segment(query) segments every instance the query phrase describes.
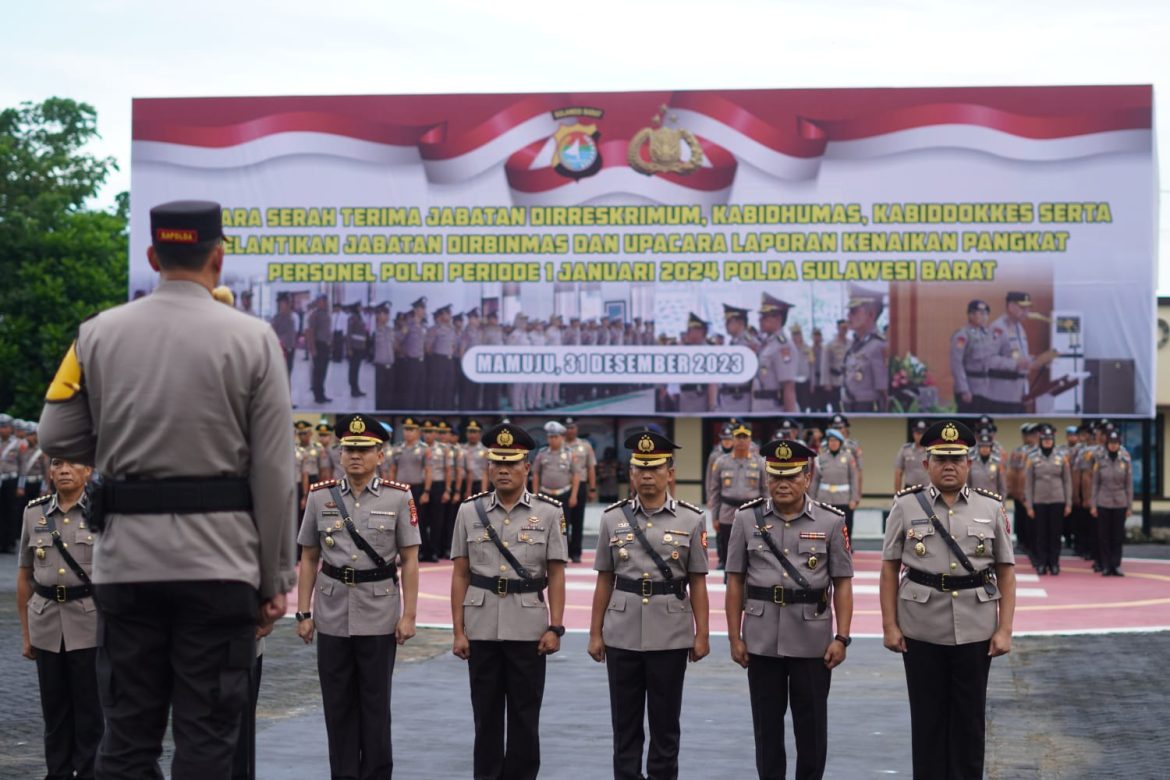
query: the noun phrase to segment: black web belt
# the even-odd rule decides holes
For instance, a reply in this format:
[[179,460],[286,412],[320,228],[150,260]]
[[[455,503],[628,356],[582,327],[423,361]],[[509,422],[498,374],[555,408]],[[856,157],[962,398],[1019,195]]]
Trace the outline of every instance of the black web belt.
[[88,584],[68,587],[60,585],[54,586],[48,586],[33,582],[34,593],[48,599],[61,603],[91,596],[93,592],[92,585]]
[[352,567],[339,567],[326,563],[322,563],[321,572],[347,585],[352,585],[360,583],[383,581],[389,578],[398,584],[397,567],[393,564],[389,564],[383,567],[378,567],[373,569],[359,570]]
[[[651,558],[664,578],[662,593],[670,593],[680,600],[685,598],[687,579],[683,577],[676,580],[670,566],[646,538],[642,529],[639,525],[628,501],[621,506],[624,516],[639,543]],[[647,580],[630,580],[637,583],[644,582]],[[637,585],[640,589],[646,587],[642,585]]]
[[244,478],[211,478],[141,480],[133,479],[102,482],[101,491],[101,510],[107,514],[176,514],[233,511],[251,511],[253,504],[249,481]]
[[685,392],[701,392],[706,390],[706,386],[699,384],[685,384],[680,386],[680,391]]
[[[527,583],[528,591],[513,590],[508,592],[537,592],[541,601],[544,602],[543,588],[548,578],[537,579],[531,576],[526,568],[504,544],[489,520],[486,510],[481,499],[476,499],[473,503],[484,530],[499,552],[520,578],[520,583]],[[489,587],[498,587],[498,578],[496,584]],[[472,585],[475,583],[473,574]]]
[[[942,538],[959,562],[975,581],[966,587],[982,586],[989,596],[994,596],[997,591],[994,574],[990,568],[977,572],[970,560],[950,533],[942,525],[931,505],[922,493],[918,492],[915,496],[921,508],[927,515],[933,527]],[[955,589],[959,587],[947,588],[945,584],[953,580],[957,581],[965,578],[936,575],[944,578],[944,584],[937,586],[940,590]]]
[[752,396],[754,399],[765,400],[773,400],[780,401],[780,390],[770,390],[768,391],[753,391]]
[[474,573],[470,574],[470,584],[475,587],[481,588],[492,592],[500,596],[523,593],[540,592],[547,586],[547,578],[520,580],[514,580],[501,577],[491,577]]
[[746,593],[748,599],[766,601],[779,605],[794,604],[827,604],[828,589],[791,589],[779,585],[770,587],[747,586]]
[[[772,553],[777,559],[787,574],[801,586],[801,591],[789,591],[793,593],[803,592],[816,593],[817,591],[811,588],[810,583],[782,552],[772,536],[765,522],[763,508],[761,504],[756,504],[752,509],[757,529]],[[822,614],[828,606],[827,589],[822,589],[821,592],[825,597],[809,602],[819,604],[817,615]],[[771,598],[770,595],[764,598]]]
[[995,593],[992,568],[987,568],[975,574],[958,576],[943,574],[934,574],[922,571],[908,566],[905,573],[909,580],[942,591],[964,590],[991,585],[990,595]]
[[660,595],[673,595],[680,599],[685,597],[687,580],[683,579],[676,579],[669,581],[645,579],[634,579],[621,576],[616,576],[615,581],[615,589],[619,591],[639,594],[645,597]]

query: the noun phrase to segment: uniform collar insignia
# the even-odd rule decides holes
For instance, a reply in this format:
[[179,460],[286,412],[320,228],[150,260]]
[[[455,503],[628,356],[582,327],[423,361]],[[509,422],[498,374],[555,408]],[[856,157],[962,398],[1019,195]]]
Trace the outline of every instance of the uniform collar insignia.
[[368,485],[369,490],[375,495],[379,495],[381,483],[381,479],[375,476]]

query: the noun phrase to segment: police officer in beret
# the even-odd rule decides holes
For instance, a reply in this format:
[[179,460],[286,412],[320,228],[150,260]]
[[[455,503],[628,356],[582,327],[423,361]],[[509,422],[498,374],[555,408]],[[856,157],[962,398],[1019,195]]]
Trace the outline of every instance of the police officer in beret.
[[650,741],[645,776],[664,780],[677,778],[683,682],[687,661],[696,662],[709,654],[706,526],[702,508],[674,498],[667,489],[674,477],[674,451],[680,448],[658,432],[647,430],[631,434],[624,443],[631,452],[631,480],[636,496],[609,506],[602,515],[595,564],[598,575],[592,603],[588,655],[607,666],[614,740],[613,763],[615,780],[642,779],[643,718],[649,708]]
[[879,586],[885,648],[902,654],[909,693],[914,777],[977,780],[983,777],[986,689],[991,659],[1010,652],[1016,596],[1010,525],[998,497],[967,486],[969,449],[975,444],[974,434],[960,422],[948,420],[933,424],[923,436],[931,485],[907,488],[896,495],[887,521]]
[[41,421],[41,443],[51,458],[93,465],[103,476],[100,511],[90,510],[104,531],[96,536],[93,579],[103,625],[97,664],[106,728],[95,766],[97,778],[155,776],[170,707],[175,745],[172,772],[175,777],[224,777],[230,770],[254,663],[256,630],[285,614],[285,594],[295,582],[289,515],[295,511],[294,461],[288,450],[290,396],[284,356],[274,331],[266,322],[216,302],[212,296],[225,260],[220,205],[206,201],[179,201],[151,209],[148,260],[162,276],[155,293],[97,315],[82,324],[49,389]]
[[57,492],[31,500],[24,511],[19,550],[17,599],[22,631],[22,655],[35,661],[45,724],[44,744],[48,778],[94,778],[94,762],[103,727],[96,675],[97,618],[91,582],[94,532],[86,523],[84,490],[93,469],[54,458],[49,469]]
[[317,636],[317,657],[332,776],[338,778],[390,778],[393,766],[391,739],[391,684],[397,646],[414,637],[418,588],[418,517],[408,484],[381,481],[375,473],[382,460],[386,432],[375,419],[359,413],[340,417],[335,430],[343,452],[344,477],[313,485],[297,541],[304,547],[298,589],[297,634],[308,644]]
[[827,756],[828,715],[827,705],[832,669],[844,661],[849,643],[853,604],[851,547],[842,511],[808,498],[814,452],[798,441],[774,440],[760,449],[766,463],[768,495],[745,503],[735,514],[728,550],[726,612],[732,660],[747,669],[755,738],[757,771],[761,779],[781,780],[785,777],[784,716],[790,700],[797,754],[796,779],[813,780],[823,777]]
[[554,499],[527,491],[528,457],[536,443],[523,428],[506,422],[484,432],[489,474],[494,490],[469,497],[459,506],[452,549],[453,568],[451,596],[455,656],[468,661],[475,730],[474,778],[536,779],[540,764],[539,719],[544,689],[547,656],[559,651],[564,625],[566,544],[562,530],[565,522],[562,504]]

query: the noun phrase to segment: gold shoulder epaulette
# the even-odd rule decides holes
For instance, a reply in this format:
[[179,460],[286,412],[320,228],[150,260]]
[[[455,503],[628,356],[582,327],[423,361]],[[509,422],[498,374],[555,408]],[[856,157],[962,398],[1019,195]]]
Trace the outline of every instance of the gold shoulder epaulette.
[[312,484],[310,487],[310,492],[337,486],[341,481],[334,479],[332,480],[327,480]]
[[604,511],[608,511],[619,508],[628,503],[630,499],[623,499],[607,507]]
[[549,496],[542,494],[537,493],[536,496],[539,499],[556,506],[561,508],[562,503],[558,500]]
[[678,499],[678,503],[686,507],[699,514],[703,514],[704,510],[696,505],[691,503],[684,500]]
[[845,512],[842,510],[832,505],[819,501],[814,501],[812,502],[821,508],[832,512],[843,517],[845,516]]
[[462,503],[467,503],[475,500],[481,497],[489,495],[492,491],[485,491],[469,496]]
[[1003,496],[992,491],[978,487],[973,487],[971,489],[980,494],[993,499],[999,502],[1003,502]]
[[410,492],[410,486],[407,484],[395,481],[383,480],[381,484],[392,487],[399,490],[406,492]]
[[748,501],[740,505],[738,509],[743,509],[752,507],[766,500],[766,497],[761,496],[754,499]]
[[31,500],[27,503],[27,507],[32,507],[49,501],[52,497],[51,493],[46,495],[40,496]]
[[924,489],[924,485],[919,484],[907,487],[899,491],[895,495],[895,497],[899,497],[910,494],[920,492]]

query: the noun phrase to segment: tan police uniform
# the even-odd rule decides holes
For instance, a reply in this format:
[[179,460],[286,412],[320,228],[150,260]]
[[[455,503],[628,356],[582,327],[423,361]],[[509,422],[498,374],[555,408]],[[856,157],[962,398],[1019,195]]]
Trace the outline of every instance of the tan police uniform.
[[782,328],[765,338],[759,353],[757,375],[752,386],[752,394],[751,409],[752,413],[765,412],[796,411],[796,409],[784,409],[783,390],[785,384],[795,381],[797,368],[796,351]]
[[[41,445],[50,457],[92,465],[102,477],[105,529],[96,538],[93,579],[104,628],[97,665],[107,731],[96,762],[99,776],[138,776],[155,773],[166,721],[154,715],[170,706],[176,749],[171,770],[176,776],[225,774],[231,765],[254,662],[258,602],[289,592],[295,580],[290,515],[295,512],[295,464],[288,451],[290,403],[287,368],[276,334],[266,322],[218,303],[201,283],[165,277],[153,293],[85,320],[49,391],[40,426]],[[202,236],[209,258],[222,234],[219,204],[187,201],[152,208],[153,252],[176,252],[193,236]],[[187,684],[173,687],[176,676]]]
[[1095,521],[1097,526],[1099,558],[1103,572],[1108,576],[1117,576],[1121,574],[1120,569],[1124,539],[1126,517],[1133,503],[1133,472],[1131,455],[1122,447],[1113,458],[1107,450],[1095,459],[1093,466],[1089,505],[1098,512]]
[[557,500],[563,504],[567,504],[571,489],[573,477],[576,470],[574,455],[570,449],[562,444],[557,451],[545,446],[535,456],[532,467],[532,472],[538,482],[541,493]]
[[1034,553],[1038,573],[1059,574],[1061,541],[1066,505],[1071,505],[1072,494],[1071,471],[1067,456],[1054,449],[1046,454],[1038,447],[1028,455],[1024,473],[1025,505],[1034,512]]
[[971,461],[968,479],[968,484],[973,488],[978,488],[986,492],[992,493],[1002,497],[1006,497],[1006,475],[1001,459],[992,453],[985,461],[978,453]]
[[763,457],[750,453],[744,458],[737,458],[732,451],[717,458],[708,473],[708,506],[714,519],[718,522],[718,533],[719,568],[726,568],[726,546],[732,530],[732,525],[737,509],[747,501],[767,495],[766,477]]
[[86,522],[83,502],[62,511],[55,493],[30,501],[23,514],[18,563],[21,570],[31,570],[34,591],[25,606],[27,611],[29,641],[35,652],[41,702],[45,719],[44,742],[46,763],[49,777],[93,777],[95,755],[104,729],[96,677],[97,613],[89,581],[78,576],[52,539],[55,533],[75,564],[88,576],[92,574],[92,560],[95,535]]
[[572,562],[580,562],[582,554],[583,533],[586,508],[590,497],[589,484],[589,475],[592,471],[596,485],[597,458],[592,443],[579,437],[570,442],[566,437],[565,445],[573,455],[573,469],[578,478],[577,505],[566,509],[568,542],[568,551]]
[[469,483],[467,487],[468,492],[483,492],[476,489],[488,485],[487,476],[488,463],[486,458],[487,448],[480,442],[474,445],[468,444],[466,448],[465,460],[466,464],[466,471]]
[[[843,512],[805,497],[801,512],[789,518],[778,513],[770,498],[757,498],[736,511],[728,549],[727,572],[744,575],[744,594],[742,634],[749,655],[748,678],[756,740],[757,768],[761,777],[785,776],[784,715],[791,698],[797,756],[796,778],[822,777],[827,757],[828,729],[828,696],[832,674],[823,661],[834,636],[832,585],[836,579],[853,577],[852,557]],[[766,533],[806,582],[807,590],[790,575],[762,535]],[[759,508],[766,530],[759,530],[755,509]]]
[[894,469],[902,471],[902,484],[899,489],[915,485],[924,485],[930,482],[928,473],[922,464],[927,458],[925,448],[910,441],[902,445],[894,459]]

